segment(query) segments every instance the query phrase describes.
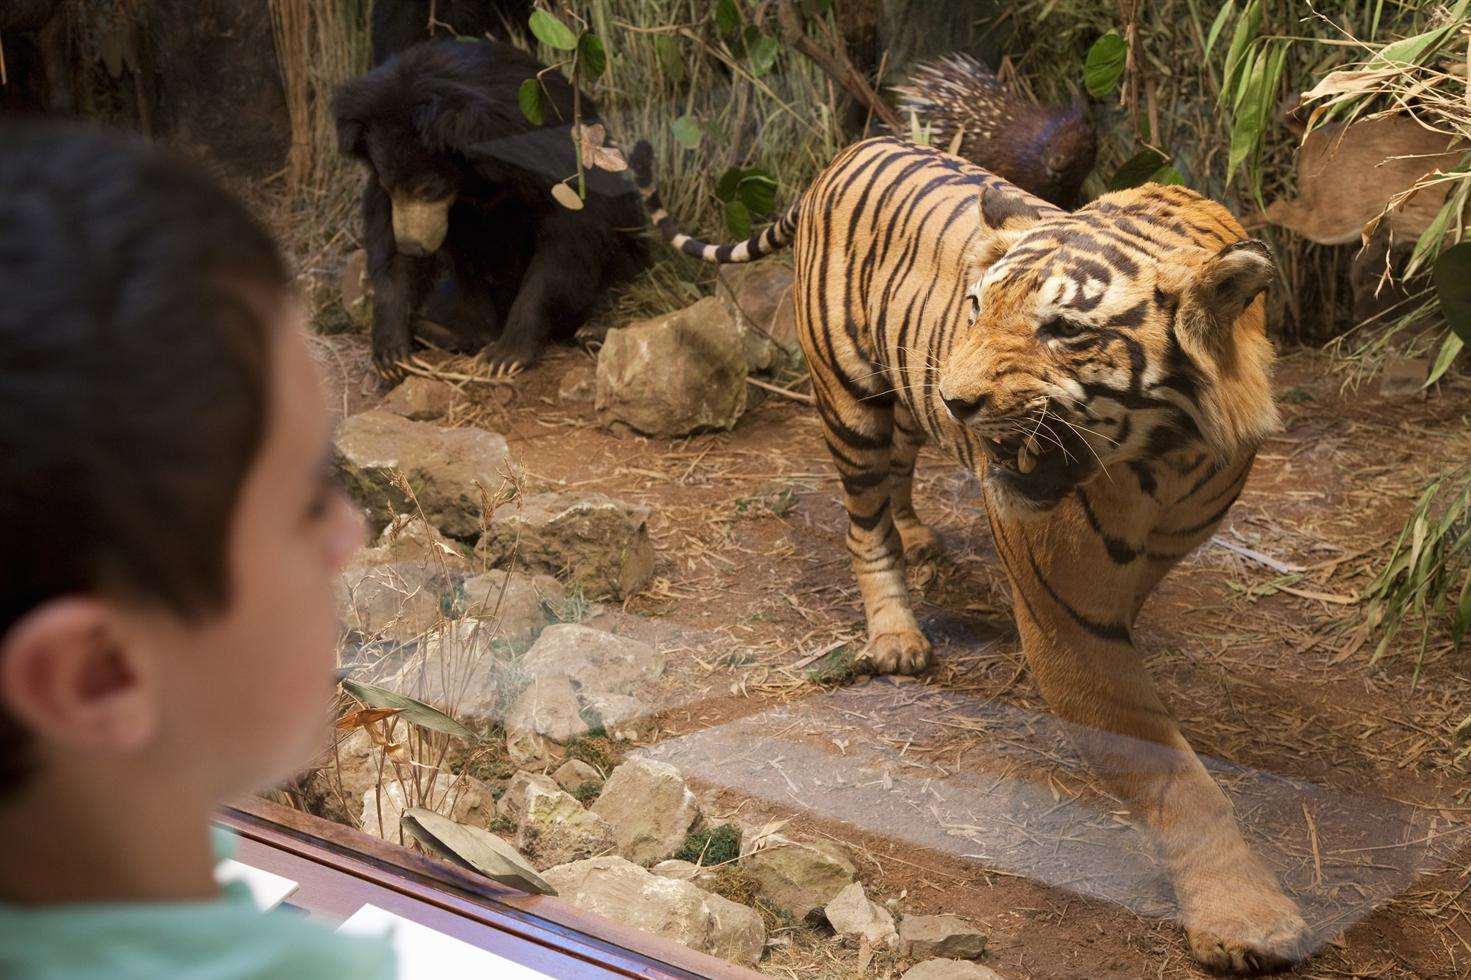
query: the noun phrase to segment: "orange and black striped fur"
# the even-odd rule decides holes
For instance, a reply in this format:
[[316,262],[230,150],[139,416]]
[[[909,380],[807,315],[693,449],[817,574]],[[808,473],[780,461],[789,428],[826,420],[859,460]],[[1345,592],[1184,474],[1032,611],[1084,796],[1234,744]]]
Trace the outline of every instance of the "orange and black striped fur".
[[1131,638],[1134,621],[1146,597],[1172,565],[1211,536],[1245,484],[1259,440],[1279,423],[1270,388],[1271,351],[1261,297],[1274,269],[1265,245],[1249,239],[1225,208],[1184,187],[1151,185],[1109,194],[1073,213],[1064,212],[951,155],[882,137],[846,149],[775,226],[739,246],[710,246],[678,234],[653,191],[646,152],[635,151],[635,169],[656,225],[685,252],[714,261],[747,260],[793,242],[798,324],[829,449],[841,475],[849,518],[848,543],[870,630],[865,656],[877,671],[912,673],[928,667],[932,648],[916,622],[906,587],[904,563],[936,554],[940,539],[918,518],[910,493],[917,450],[930,439],[983,478],[984,497],[998,554],[1011,580],[1014,610],[1026,657],[1051,707],[1071,724],[1079,750],[1152,832],[1175,884],[1193,950],[1209,968],[1246,973],[1282,965],[1305,952],[1305,926],[1295,907],[1243,842],[1227,800],[1187,744],[1153,687]]

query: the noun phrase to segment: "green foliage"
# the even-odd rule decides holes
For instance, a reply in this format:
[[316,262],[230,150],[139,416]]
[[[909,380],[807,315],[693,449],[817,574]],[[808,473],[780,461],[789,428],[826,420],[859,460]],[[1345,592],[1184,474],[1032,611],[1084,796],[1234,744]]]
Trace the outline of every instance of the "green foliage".
[[1128,47],[1123,38],[1115,31],[1110,31],[1098,39],[1089,50],[1084,64],[1084,81],[1088,92],[1096,98],[1104,98],[1114,91],[1122,77],[1127,61]]
[[1108,183],[1109,190],[1120,190],[1138,186],[1151,181],[1166,182],[1160,181],[1158,176],[1167,170],[1173,171],[1165,154],[1151,147],[1146,147],[1128,160],[1118,169]]
[[1433,280],[1443,313],[1452,331],[1463,343],[1471,342],[1471,241],[1459,243],[1440,253],[1433,270]]
[[1366,592],[1369,627],[1382,629],[1381,639],[1370,662],[1378,662],[1406,621],[1419,621],[1421,636],[1413,683],[1417,681],[1432,626],[1442,623],[1449,628],[1453,644],[1460,645],[1471,623],[1471,473],[1464,467],[1434,479],[1422,493],[1397,540],[1383,569]]
[[570,791],[571,795],[581,803],[587,805],[596,799],[600,794],[603,784],[596,780],[589,780],[580,784]]
[[697,149],[703,136],[703,129],[696,119],[687,114],[676,119],[671,125],[671,130],[676,140],[687,149],[692,150]]
[[854,679],[860,672],[857,665],[858,652],[849,644],[845,644],[815,662],[808,670],[806,676],[811,683],[827,686],[834,686],[844,684]]
[[689,833],[680,849],[674,855],[675,859],[686,861],[701,865],[718,865],[733,861],[740,856],[741,831],[727,822],[713,828],[694,830]]
[[603,43],[599,37],[594,34],[585,32],[579,37],[577,45],[577,55],[578,71],[581,78],[588,82],[594,81],[601,77],[606,69],[607,60]]
[[539,126],[545,122],[545,113],[546,96],[538,80],[534,78],[526,79],[519,87],[517,95],[518,104],[524,116],[534,125]]
[[554,15],[545,10],[538,9],[533,11],[528,20],[528,26],[535,37],[542,43],[552,48],[563,51],[574,51],[577,47],[578,41],[576,35]]

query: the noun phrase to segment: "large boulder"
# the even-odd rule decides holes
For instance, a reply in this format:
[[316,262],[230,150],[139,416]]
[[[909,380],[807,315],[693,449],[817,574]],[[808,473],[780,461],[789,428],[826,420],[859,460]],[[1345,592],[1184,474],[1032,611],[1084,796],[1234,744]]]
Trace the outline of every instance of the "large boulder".
[[419,773],[422,784],[427,787],[427,799],[408,800],[404,784],[397,778],[385,778],[381,786],[368,789],[363,793],[360,825],[365,832],[395,843],[402,843],[401,821],[404,810],[413,807],[431,809],[457,822],[488,829],[495,816],[496,801],[490,788],[479,780],[466,775],[455,776],[441,771],[430,787],[428,773]]
[[730,264],[720,267],[719,276],[724,287],[720,292],[720,297],[732,315],[750,337],[747,343],[753,370],[768,370],[777,365],[771,361],[761,362],[777,354],[794,355],[799,349],[796,327],[792,269],[778,262],[764,261],[750,264]]
[[423,634],[436,626],[444,617],[442,594],[446,587],[435,569],[420,561],[381,564],[363,564],[355,562],[345,568],[336,581],[337,604],[342,623],[363,636],[403,642]]
[[635,863],[647,865],[667,859],[679,850],[689,832],[699,826],[702,816],[698,802],[685,783],[678,770],[669,764],[648,759],[630,759],[614,769],[592,809],[612,826],[618,842],[620,853]]
[[522,498],[519,505],[498,508],[476,549],[493,565],[512,563],[532,571],[555,575],[568,586],[579,588],[589,597],[611,596],[621,599],[638,591],[653,578],[654,551],[647,527],[649,508],[619,501],[600,494],[541,493]]
[[758,849],[745,850],[738,863],[754,878],[759,892],[776,906],[787,911],[799,920],[806,920],[820,911],[856,878],[856,867],[844,848],[834,842],[816,841],[797,841],[778,834],[771,834],[763,838]]
[[509,470],[508,446],[501,435],[474,428],[449,429],[410,420],[383,410],[373,410],[346,418],[338,428],[333,459],[349,493],[364,508],[375,528],[381,528],[397,513],[412,512],[415,508],[393,477],[402,474],[429,522],[452,538],[470,538],[481,531],[483,499],[497,492]]
[[538,869],[612,853],[617,845],[612,828],[599,816],[586,810],[574,797],[559,788],[549,788],[534,782],[525,789],[524,807],[515,842],[518,849],[529,858]]
[[590,730],[580,711],[580,705],[570,680],[564,676],[537,676],[514,701],[505,718],[507,752],[517,765],[544,764],[559,760],[565,756],[564,746],[573,738],[587,734]]
[[595,408],[603,424],[621,423],[645,435],[677,437],[700,431],[732,428],[746,408],[748,363],[742,330],[725,306],[716,297],[708,297],[685,309],[609,331],[598,357]]
[[837,894],[824,908],[826,919],[839,936],[851,936],[864,941],[875,947],[897,947],[898,936],[892,916],[887,909],[869,900],[861,883],[854,881]]
[[693,949],[747,966],[756,964],[765,945],[765,927],[757,912],[704,890],[689,882],[657,876],[622,858],[609,856],[584,860],[547,869],[543,875],[565,902],[640,930],[679,942]]
[[597,784],[600,788],[604,781],[600,771],[588,763],[578,759],[568,759],[552,773],[552,777],[561,788],[571,793],[590,783]]
[[647,643],[577,624],[556,624],[546,628],[523,657],[520,668],[530,678],[563,676],[575,683],[586,698],[598,693],[627,695],[645,688],[663,675],[666,663],[664,655]]
[[496,638],[513,650],[521,650],[531,642],[552,619],[550,610],[558,608],[566,601],[565,589],[549,575],[527,575],[500,569],[492,570],[465,580],[461,586],[460,611],[494,625]]
[[952,914],[935,915],[907,915],[903,917],[899,929],[900,946],[905,955],[915,960],[934,958],[957,959],[974,959],[984,955],[988,938],[974,925]]

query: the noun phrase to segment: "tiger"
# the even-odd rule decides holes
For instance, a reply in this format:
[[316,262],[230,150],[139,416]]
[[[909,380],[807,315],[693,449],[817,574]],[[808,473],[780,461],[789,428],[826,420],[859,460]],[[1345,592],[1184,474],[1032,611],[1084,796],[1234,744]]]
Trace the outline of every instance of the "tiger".
[[1251,238],[1225,207],[1184,186],[1153,184],[1107,193],[1073,213],[1061,210],[958,157],[893,137],[878,137],[844,149],[771,226],[741,242],[714,246],[683,233],[659,201],[648,143],[638,143],[629,161],[652,222],[672,248],[710,263],[747,262],[792,246],[795,316],[824,438],[839,473],[848,519],[846,542],[863,601],[868,636],[859,667],[870,672],[912,674],[930,667],[933,648],[916,621],[906,584],[906,565],[938,556],[941,537],[916,514],[911,490],[917,452],[931,441],[976,476],[1029,668],[1087,764],[1140,820],[1172,880],[1189,947],[1205,968],[1244,975],[1282,968],[1308,955],[1308,930],[1296,906],[1241,836],[1231,804],[1186,741],[1153,685],[1131,634],[1141,606],[1169,569],[1211,536],[1244,488],[1260,443],[1280,425],[1270,381],[1275,353],[1267,332],[1264,294],[1274,277],[1274,259],[1265,243]]

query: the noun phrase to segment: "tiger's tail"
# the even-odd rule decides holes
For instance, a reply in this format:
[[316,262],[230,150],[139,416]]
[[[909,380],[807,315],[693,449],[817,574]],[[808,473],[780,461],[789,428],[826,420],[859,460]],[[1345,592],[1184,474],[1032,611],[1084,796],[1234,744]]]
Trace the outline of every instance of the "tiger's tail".
[[640,140],[633,149],[629,163],[651,220],[668,243],[685,254],[712,264],[741,263],[753,261],[782,249],[792,242],[797,225],[801,199],[793,202],[779,220],[762,231],[741,242],[716,245],[707,243],[683,233],[664,208],[654,184],[652,147],[647,140]]

